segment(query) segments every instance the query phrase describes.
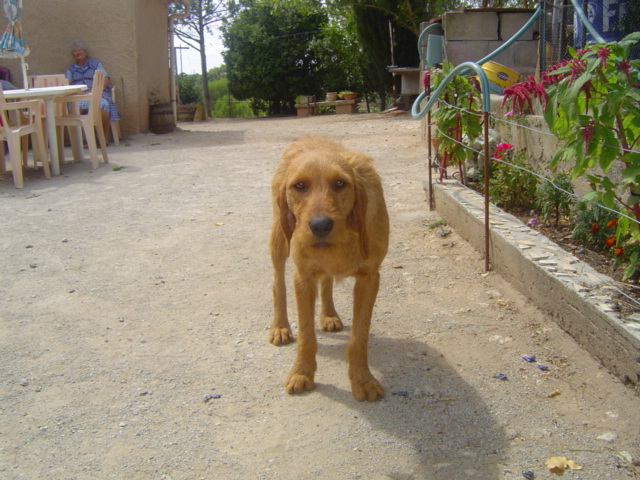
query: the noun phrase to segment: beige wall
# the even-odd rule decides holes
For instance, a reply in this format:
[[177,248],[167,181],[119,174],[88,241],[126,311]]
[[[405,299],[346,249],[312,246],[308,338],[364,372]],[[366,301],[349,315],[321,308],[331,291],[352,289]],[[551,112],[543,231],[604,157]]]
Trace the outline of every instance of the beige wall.
[[[89,51],[90,56],[102,62],[116,88],[116,101],[122,118],[121,127],[125,134],[133,134],[148,130],[148,94],[154,87],[159,89],[163,98],[169,99],[169,65],[167,31],[168,19],[167,0],[25,0],[23,12],[23,35],[32,52],[26,58],[30,75],[58,73],[63,73],[72,61],[70,46],[75,39],[83,42]],[[22,78],[19,60],[0,59],[0,65],[11,69],[13,83],[22,88]],[[4,28],[4,18],[0,16],[0,28]]]

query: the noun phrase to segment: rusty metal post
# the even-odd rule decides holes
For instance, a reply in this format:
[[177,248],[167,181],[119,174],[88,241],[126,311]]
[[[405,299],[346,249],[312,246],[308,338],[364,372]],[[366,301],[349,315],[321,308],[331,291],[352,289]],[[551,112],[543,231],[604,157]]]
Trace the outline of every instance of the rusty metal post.
[[489,112],[485,110],[484,115],[484,179],[485,221],[485,272],[490,271],[490,225],[489,208],[490,204],[489,197],[489,184],[490,174],[489,170],[490,166],[489,151]]
[[428,198],[430,212],[434,210],[433,188],[432,179],[432,154],[431,131],[431,116],[430,111],[427,114],[427,132],[428,154]]

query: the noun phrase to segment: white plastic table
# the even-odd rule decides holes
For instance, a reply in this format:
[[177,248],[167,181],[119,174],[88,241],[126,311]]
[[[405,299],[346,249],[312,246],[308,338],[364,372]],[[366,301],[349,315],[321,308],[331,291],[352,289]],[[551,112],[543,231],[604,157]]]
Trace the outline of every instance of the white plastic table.
[[47,121],[47,129],[49,141],[49,147],[51,158],[51,169],[53,175],[60,175],[60,160],[58,154],[58,150],[55,119],[54,99],[58,97],[81,92],[89,88],[85,85],[60,85],[62,86],[40,87],[36,87],[28,89],[3,90],[5,99],[16,100],[34,98],[42,99],[45,104],[45,113]]

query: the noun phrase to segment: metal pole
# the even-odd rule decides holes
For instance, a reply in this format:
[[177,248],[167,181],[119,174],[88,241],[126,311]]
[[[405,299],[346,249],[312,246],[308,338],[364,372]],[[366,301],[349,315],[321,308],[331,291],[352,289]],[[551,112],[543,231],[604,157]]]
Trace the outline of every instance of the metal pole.
[[428,154],[428,196],[429,206],[430,212],[434,210],[433,188],[432,179],[432,154],[431,131],[431,116],[430,111],[427,114],[427,132]]
[[485,272],[490,271],[490,227],[489,208],[490,204],[489,197],[489,182],[490,174],[489,169],[490,165],[489,152],[489,112],[485,111],[484,114],[484,173],[485,217]]

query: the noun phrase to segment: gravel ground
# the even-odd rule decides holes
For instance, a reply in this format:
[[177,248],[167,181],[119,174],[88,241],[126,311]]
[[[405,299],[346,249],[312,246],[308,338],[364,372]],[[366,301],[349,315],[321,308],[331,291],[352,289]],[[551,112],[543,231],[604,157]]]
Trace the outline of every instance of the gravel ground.
[[[605,370],[554,323],[495,273],[484,274],[482,257],[450,228],[432,225],[440,218],[428,209],[421,183],[427,174],[419,123],[406,115],[363,114],[315,117],[183,123],[173,134],[136,136],[109,148],[110,164],[91,172],[89,162],[64,166],[62,176],[44,181],[42,172],[28,173],[23,191],[14,189],[9,175],[0,176],[0,232],[2,301],[0,305],[0,479],[280,479],[453,480],[555,478],[544,465],[551,456],[564,456],[583,468],[565,472],[566,479],[626,479],[640,476],[640,398]],[[390,250],[381,270],[382,280],[371,332],[369,363],[388,393],[380,403],[357,403],[351,396],[344,353],[350,325],[351,281],[336,286],[336,305],[347,325],[344,333],[320,333],[316,391],[288,396],[282,384],[295,356],[295,344],[277,348],[266,341],[271,317],[271,268],[267,245],[271,220],[269,182],[285,145],[305,134],[322,134],[372,156],[383,179],[392,228]],[[523,360],[522,355],[534,355],[548,370]],[[289,296],[290,311],[295,321],[293,298]]]

